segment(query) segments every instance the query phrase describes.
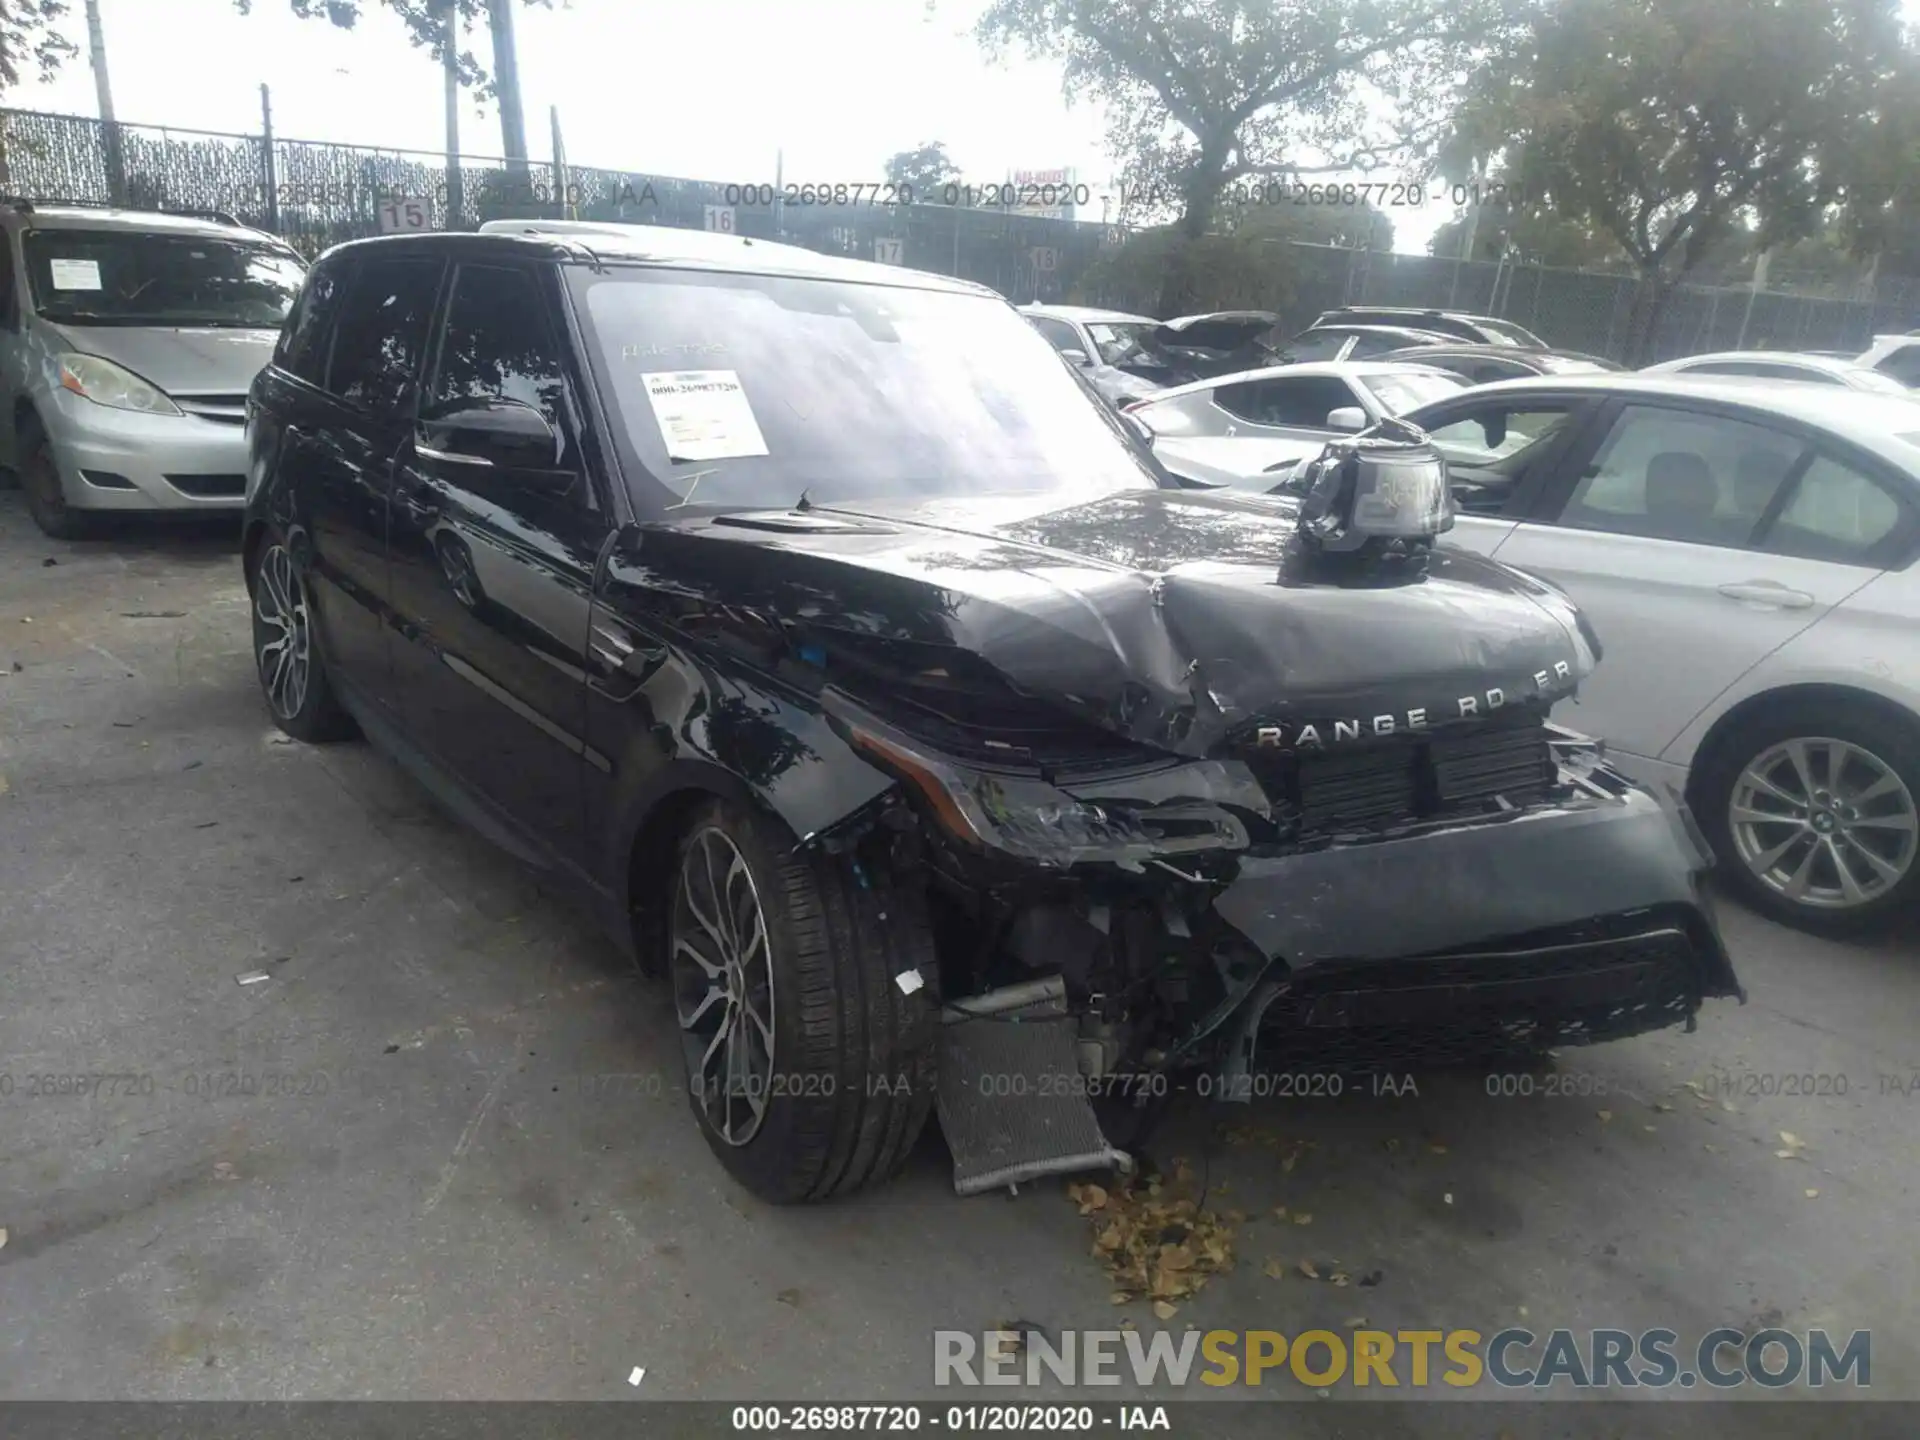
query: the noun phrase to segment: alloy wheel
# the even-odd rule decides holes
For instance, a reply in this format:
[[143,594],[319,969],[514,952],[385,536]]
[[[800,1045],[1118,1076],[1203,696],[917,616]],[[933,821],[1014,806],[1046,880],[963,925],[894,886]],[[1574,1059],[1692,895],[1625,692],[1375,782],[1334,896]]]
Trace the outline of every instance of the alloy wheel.
[[275,543],[262,556],[255,588],[255,613],[262,626],[256,646],[258,667],[269,702],[277,716],[286,721],[298,715],[306,702],[311,666],[311,649],[308,607],[297,569],[286,547]]
[[709,826],[694,834],[684,853],[675,892],[671,930],[671,976],[694,1100],[721,1141],[735,1147],[750,1143],[764,1120],[772,1087],[775,1052],[771,947],[765,913],[747,862],[735,842],[721,828]]
[[1891,766],[1863,746],[1831,737],[1797,737],[1773,745],[1754,758],[1737,776],[1729,801],[1729,829],[1741,862],[1766,887],[1798,905],[1827,910],[1848,910],[1879,899],[1904,879],[1913,866],[1920,835],[1920,809],[1911,790]]

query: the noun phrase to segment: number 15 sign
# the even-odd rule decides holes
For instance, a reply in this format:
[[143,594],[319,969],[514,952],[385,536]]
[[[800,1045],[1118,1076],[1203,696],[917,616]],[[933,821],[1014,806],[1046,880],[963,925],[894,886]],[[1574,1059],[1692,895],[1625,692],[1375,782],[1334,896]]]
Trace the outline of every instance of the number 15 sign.
[[402,197],[382,201],[378,207],[378,220],[381,233],[421,231],[431,228],[431,213],[427,200],[417,197]]

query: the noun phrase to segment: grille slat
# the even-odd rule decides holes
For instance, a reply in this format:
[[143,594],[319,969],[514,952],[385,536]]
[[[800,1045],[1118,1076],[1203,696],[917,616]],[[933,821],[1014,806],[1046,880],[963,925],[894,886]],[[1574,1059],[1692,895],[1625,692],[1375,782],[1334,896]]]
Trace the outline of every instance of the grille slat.
[[1310,753],[1249,759],[1270,798],[1297,813],[1303,835],[1313,836],[1486,810],[1501,804],[1518,809],[1539,802],[1548,796],[1555,774],[1546,729],[1537,721],[1495,725],[1461,734],[1427,737],[1407,736],[1351,753]]

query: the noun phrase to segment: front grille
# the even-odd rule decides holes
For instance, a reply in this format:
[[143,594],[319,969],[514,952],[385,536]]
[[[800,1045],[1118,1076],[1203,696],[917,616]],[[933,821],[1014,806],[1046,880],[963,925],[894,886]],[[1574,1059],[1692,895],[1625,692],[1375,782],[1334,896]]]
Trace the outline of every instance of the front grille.
[[184,494],[204,498],[238,497],[245,494],[246,478],[244,474],[170,474],[165,477],[169,483]]
[[238,425],[244,424],[247,396],[243,393],[176,395],[172,397],[181,410],[188,414],[213,422]]
[[1273,802],[1297,817],[1301,837],[1332,835],[1414,821],[1524,807],[1547,798],[1555,775],[1546,728],[1537,718],[1517,723],[1501,723],[1452,734],[1398,737],[1363,749],[1267,756],[1252,751],[1247,759]]

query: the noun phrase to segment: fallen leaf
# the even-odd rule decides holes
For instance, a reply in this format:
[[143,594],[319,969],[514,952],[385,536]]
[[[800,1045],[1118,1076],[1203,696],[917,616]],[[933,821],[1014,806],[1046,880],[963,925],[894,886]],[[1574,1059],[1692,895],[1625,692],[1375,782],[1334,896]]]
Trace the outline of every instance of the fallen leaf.
[[1527,1307],[1523,1305],[1518,1307],[1518,1314],[1521,1318],[1525,1318],[1528,1316],[1529,1312]]
[[1805,1190],[1806,1198],[1817,1198],[1820,1193],[1819,1189],[1810,1189]]
[[1076,1197],[1082,1214],[1089,1214],[1106,1206],[1109,1198],[1106,1190],[1099,1185],[1089,1184],[1080,1188],[1080,1194]]
[[1297,1271],[1306,1278],[1317,1280],[1321,1278],[1313,1263],[1309,1260],[1304,1259],[1298,1262]]
[[1657,1127],[1651,1124],[1644,1124],[1643,1129],[1647,1132],[1656,1132]]
[[1284,1277],[1286,1272],[1282,1262],[1275,1258],[1269,1258],[1264,1267],[1264,1273],[1270,1278],[1279,1279]]
[[1804,1142],[1791,1132],[1781,1131],[1778,1136],[1782,1144],[1793,1149],[1803,1148]]
[[1296,1212],[1292,1217],[1293,1223],[1300,1226],[1311,1225],[1313,1218],[1312,1214],[1303,1212]]
[[1172,1318],[1177,1312],[1177,1307],[1166,1301],[1156,1301],[1153,1307],[1153,1311],[1156,1317],[1164,1321]]
[[1354,1316],[1343,1321],[1343,1328],[1358,1329],[1366,1327],[1367,1319],[1363,1316]]
[[1609,1122],[1612,1118],[1612,1111],[1605,1109],[1601,1109],[1596,1112],[1599,1119],[1603,1122]]
[[4,1227],[0,1227],[0,1248],[4,1248],[7,1242],[8,1236],[8,1230]]
[[1332,1283],[1337,1287],[1346,1287],[1350,1282],[1350,1278],[1345,1272],[1336,1272],[1330,1277]]
[[1386,1138],[1383,1143],[1386,1150],[1390,1153],[1398,1153],[1401,1148],[1401,1142],[1396,1138]]
[[1131,1302],[1133,1298],[1129,1293],[1122,1291],[1116,1291],[1110,1294],[1110,1303],[1114,1305],[1123,1305]]
[[1448,1147],[1444,1144],[1438,1143],[1434,1143],[1429,1146],[1431,1153],[1438,1155],[1443,1155],[1448,1153]]
[[1449,1206],[1454,1203],[1454,1195],[1450,1192],[1443,1193],[1443,1202]]
[[1276,1206],[1273,1212],[1275,1220],[1284,1221],[1288,1219],[1288,1208],[1283,1205]]
[[1120,1323],[1118,1328],[1123,1331],[1133,1331],[1137,1330],[1137,1326],[1133,1319],[1129,1317],[1123,1319]]
[[1655,1101],[1652,1107],[1656,1112],[1671,1112],[1674,1107],[1669,1103],[1662,1101]]

